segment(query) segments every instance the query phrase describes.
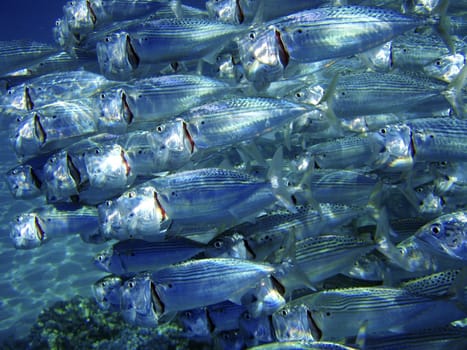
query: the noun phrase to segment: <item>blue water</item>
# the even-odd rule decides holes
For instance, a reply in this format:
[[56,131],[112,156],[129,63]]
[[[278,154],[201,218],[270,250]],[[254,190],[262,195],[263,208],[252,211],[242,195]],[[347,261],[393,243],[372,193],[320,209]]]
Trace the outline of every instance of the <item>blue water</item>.
[[46,42],[52,42],[52,28],[55,22],[62,14],[62,8],[65,1],[61,0],[18,0],[10,1],[5,0],[0,2],[0,40],[24,39],[28,39]]
[[[13,200],[3,179],[3,174],[17,163],[7,142],[7,131],[3,126],[0,132],[0,146],[2,150],[9,150],[0,153],[0,173],[2,178],[0,184],[0,204],[2,209],[0,218],[0,343],[9,338],[20,338],[26,336],[40,311],[55,301],[67,299],[77,294],[91,296],[90,286],[101,274],[93,269],[91,262],[92,256],[102,248],[84,245],[79,238],[72,236],[64,240],[53,242],[45,248],[32,251],[23,251],[15,250],[8,236],[8,223],[16,214],[43,203],[41,199],[30,201],[17,201]],[[65,0],[15,0],[15,1],[0,1],[0,40],[28,39],[43,42],[53,43],[52,29],[56,20],[63,15],[62,8]]]

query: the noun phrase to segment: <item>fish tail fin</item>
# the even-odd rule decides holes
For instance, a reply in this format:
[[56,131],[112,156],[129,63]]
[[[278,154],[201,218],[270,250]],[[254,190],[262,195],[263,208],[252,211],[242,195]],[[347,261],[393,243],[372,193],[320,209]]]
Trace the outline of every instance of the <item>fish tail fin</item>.
[[333,98],[337,85],[339,77],[339,75],[335,74],[330,83],[323,96],[319,102],[319,106],[322,106],[321,110],[323,111],[329,122],[331,128],[336,135],[342,135],[342,124],[337,116],[334,111],[333,106],[334,99]]
[[467,64],[465,64],[459,73],[453,81],[449,84],[447,89],[443,93],[443,95],[448,101],[451,105],[456,115],[460,118],[465,118],[467,112],[464,104],[463,97],[464,95],[462,91],[466,85],[467,81]]
[[438,4],[433,10],[433,15],[435,19],[435,28],[438,33],[445,43],[448,48],[452,54],[455,54],[455,47],[454,42],[451,37],[450,32],[451,23],[449,18],[447,15],[447,10],[449,6],[449,0],[441,0]]
[[284,207],[293,213],[297,212],[294,202],[294,198],[287,187],[282,177],[283,155],[283,151],[282,147],[279,147],[272,158],[270,167],[268,173],[267,177],[271,184],[273,192],[275,196]]

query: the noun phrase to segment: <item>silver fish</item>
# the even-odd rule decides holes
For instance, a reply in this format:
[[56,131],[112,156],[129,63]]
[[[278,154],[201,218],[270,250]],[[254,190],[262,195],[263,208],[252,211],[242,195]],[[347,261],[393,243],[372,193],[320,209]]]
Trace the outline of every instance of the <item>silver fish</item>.
[[161,267],[186,260],[202,252],[204,247],[196,242],[180,239],[157,242],[148,242],[140,240],[129,240],[116,243],[112,246],[94,257],[94,265],[108,272],[119,275],[148,270],[155,270]]
[[[239,259],[215,258],[194,260],[163,268],[152,274],[153,288],[158,297],[159,304],[155,307],[162,313],[184,310],[205,306],[228,300],[240,303],[240,298],[252,288],[261,280],[272,273],[274,269],[271,265],[256,263]],[[186,290],[191,290],[190,298],[186,298]]]
[[11,223],[10,236],[16,249],[29,249],[38,247],[52,239],[59,237],[65,234],[80,234],[83,239],[89,242],[102,242],[100,235],[97,231],[97,212],[95,208],[70,206],[66,207],[62,210],[53,206],[45,206],[17,216]]

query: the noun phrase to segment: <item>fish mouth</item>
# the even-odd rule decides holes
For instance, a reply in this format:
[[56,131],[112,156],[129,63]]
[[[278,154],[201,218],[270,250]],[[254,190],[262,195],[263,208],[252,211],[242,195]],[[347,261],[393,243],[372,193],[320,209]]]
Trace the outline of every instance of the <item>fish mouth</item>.
[[91,20],[93,24],[94,25],[95,25],[97,21],[97,17],[93,9],[90,1],[88,0],[86,2],[86,6],[88,10]]
[[321,330],[318,326],[314,320],[312,316],[312,312],[309,310],[307,310],[307,317],[309,325],[310,330],[313,337],[315,341],[320,341],[323,335],[323,334]]
[[39,218],[36,216],[34,219],[34,224],[36,228],[36,233],[37,237],[41,242],[44,238],[45,234],[45,232],[42,227],[41,227]]
[[151,298],[152,304],[153,312],[157,315],[163,314],[165,311],[165,306],[158,294],[154,283],[151,280],[150,285]]
[[124,150],[121,150],[121,156],[123,163],[125,167],[125,171],[126,171],[125,175],[128,177],[131,171],[131,166],[130,166],[128,161],[125,157],[125,154]]
[[126,35],[126,49],[128,61],[132,68],[133,69],[137,69],[139,65],[140,61],[140,60],[131,42],[131,39],[129,35]]
[[184,121],[182,121],[183,129],[185,136],[190,144],[190,153],[193,154],[195,145],[195,143],[191,135],[188,130],[187,123]]
[[284,296],[286,292],[286,288],[284,286],[278,279],[271,275],[270,278],[274,288],[281,296]]
[[247,239],[243,239],[244,245],[247,252],[247,253],[252,260],[256,259],[256,254],[251,247]]
[[24,97],[26,108],[29,111],[33,109],[34,107],[34,102],[33,104],[32,99],[29,92],[30,91],[28,87],[25,87],[24,92]]
[[81,183],[81,175],[78,169],[73,162],[73,161],[70,155],[68,154],[67,153],[66,159],[67,165],[70,175],[72,178],[75,184],[76,188],[80,188],[79,187]]
[[240,5],[240,0],[236,0],[236,19],[239,24],[242,24],[244,22],[245,18],[243,11]]
[[208,309],[206,308],[205,310],[207,323],[208,329],[210,333],[212,333],[214,332],[216,328],[215,324],[212,319],[210,313]]
[[281,34],[278,30],[275,30],[275,39],[278,46],[278,50],[279,60],[284,69],[286,68],[289,62],[290,58],[290,56],[286,47],[282,39]]
[[154,200],[156,204],[157,209],[159,209],[161,215],[161,219],[160,222],[163,222],[168,219],[168,217],[167,213],[161,204],[158,198],[158,194],[155,190],[154,192]]
[[35,187],[38,189],[40,189],[42,186],[42,182],[32,168],[30,168],[30,175]]
[[123,91],[121,96],[122,100],[123,110],[123,117],[128,126],[129,125],[132,123],[132,122],[134,118],[134,115],[131,110],[127,101],[127,97],[125,93]]
[[47,136],[47,135],[41,123],[40,118],[38,114],[36,114],[35,113],[33,122],[34,124],[34,134],[41,144],[43,144],[46,142]]

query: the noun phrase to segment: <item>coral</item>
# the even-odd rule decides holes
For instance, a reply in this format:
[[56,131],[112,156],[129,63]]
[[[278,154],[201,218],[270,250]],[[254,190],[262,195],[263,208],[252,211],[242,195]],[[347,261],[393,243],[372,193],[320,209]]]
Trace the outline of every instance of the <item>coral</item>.
[[1,345],[0,348],[17,350],[24,349],[52,349],[56,350],[65,349],[136,349],[140,350],[151,349],[184,349],[193,348],[187,339],[183,338],[178,327],[172,323],[168,323],[155,328],[134,327],[127,324],[118,313],[113,313],[100,309],[92,299],[77,296],[68,301],[60,301],[43,310],[38,317],[36,324],[32,327],[29,335],[23,339]]

